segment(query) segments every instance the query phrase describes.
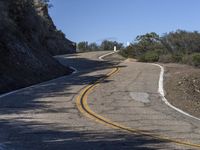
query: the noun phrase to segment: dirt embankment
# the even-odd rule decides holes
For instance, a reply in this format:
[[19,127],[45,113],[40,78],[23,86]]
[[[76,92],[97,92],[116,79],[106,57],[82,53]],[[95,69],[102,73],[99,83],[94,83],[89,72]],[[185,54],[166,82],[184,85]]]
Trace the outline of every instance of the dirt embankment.
[[185,65],[175,64],[166,64],[164,65],[165,69],[165,85],[164,85],[166,93],[166,97],[171,104],[183,110],[188,113],[200,118],[200,69]]

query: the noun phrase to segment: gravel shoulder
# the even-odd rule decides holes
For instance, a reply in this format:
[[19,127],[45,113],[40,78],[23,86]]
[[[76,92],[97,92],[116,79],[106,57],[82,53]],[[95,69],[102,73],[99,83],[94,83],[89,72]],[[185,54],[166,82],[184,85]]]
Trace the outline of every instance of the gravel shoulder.
[[196,117],[200,117],[200,69],[186,65],[176,64],[164,64],[165,70],[165,77],[164,86],[166,94],[166,97],[171,104]]

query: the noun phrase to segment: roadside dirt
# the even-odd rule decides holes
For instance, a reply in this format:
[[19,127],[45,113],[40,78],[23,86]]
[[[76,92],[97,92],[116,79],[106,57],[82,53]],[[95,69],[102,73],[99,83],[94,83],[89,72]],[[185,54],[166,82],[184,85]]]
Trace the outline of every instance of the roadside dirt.
[[164,88],[166,93],[166,97],[171,104],[190,114],[200,118],[200,69],[185,65],[177,64],[164,64],[165,70],[165,77]]

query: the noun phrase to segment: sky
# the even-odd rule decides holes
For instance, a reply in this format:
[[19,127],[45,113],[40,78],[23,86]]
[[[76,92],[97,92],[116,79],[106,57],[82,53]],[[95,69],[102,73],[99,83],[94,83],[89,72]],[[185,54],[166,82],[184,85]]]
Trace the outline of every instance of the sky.
[[105,39],[114,40],[125,43],[134,41],[135,37],[149,32],[155,32],[161,35],[165,33],[179,29],[190,31],[200,31],[200,0],[51,0],[52,8],[50,8],[50,14],[54,22],[58,29],[62,30],[65,34],[67,38],[75,42],[85,41],[94,42],[100,42]]

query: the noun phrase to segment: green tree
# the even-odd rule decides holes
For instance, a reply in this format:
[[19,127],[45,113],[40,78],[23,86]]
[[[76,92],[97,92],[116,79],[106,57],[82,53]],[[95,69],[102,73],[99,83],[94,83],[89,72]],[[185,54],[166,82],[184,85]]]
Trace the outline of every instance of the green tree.
[[98,45],[96,44],[98,43],[90,43],[89,46],[89,50],[92,51],[98,51],[100,49]]
[[193,32],[189,32],[182,30],[178,30],[175,32],[171,32],[162,37],[162,40],[164,45],[167,45],[168,51],[169,52],[173,54],[190,54],[196,52],[200,52],[200,33],[196,32],[198,31]]
[[150,32],[152,33],[148,33],[144,35],[140,35],[136,37],[136,41],[142,43],[149,43],[147,44],[151,43],[158,42],[160,41],[160,39],[159,35],[154,32]]
[[89,51],[89,46],[87,41],[81,41],[83,42],[79,42],[78,45],[78,50],[81,52]]
[[100,48],[103,50],[113,50],[114,48],[115,45],[118,50],[119,50],[123,48],[123,43],[119,43],[116,41],[114,41],[104,40],[101,44]]
[[[159,53],[157,54],[163,53],[165,48],[164,47],[160,39],[159,35],[154,32],[150,32],[152,33],[148,33],[144,35],[141,35],[137,36],[134,43],[130,43],[132,44],[126,48],[124,53],[129,54],[129,57],[134,57],[138,58],[145,54],[146,53],[150,51],[155,51],[155,53]],[[147,54],[151,54],[153,53],[149,53]]]

